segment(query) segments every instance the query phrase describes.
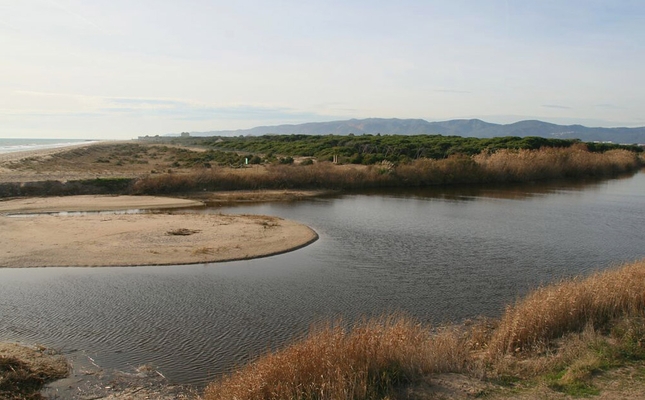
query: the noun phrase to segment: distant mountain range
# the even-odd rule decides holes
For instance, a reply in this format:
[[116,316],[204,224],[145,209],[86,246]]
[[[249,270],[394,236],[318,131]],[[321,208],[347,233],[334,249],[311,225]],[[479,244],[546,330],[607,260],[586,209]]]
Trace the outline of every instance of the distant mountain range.
[[611,128],[587,127],[580,125],[559,125],[536,120],[527,120],[509,124],[498,124],[490,123],[477,119],[461,119],[438,122],[431,122],[421,119],[395,119],[370,118],[339,121],[308,123],[293,125],[261,126],[249,129],[200,132],[191,132],[191,136],[226,136],[280,134],[327,134],[346,135],[351,133],[356,134],[394,134],[398,135],[431,134],[452,135],[466,137],[488,138],[502,136],[536,136],[550,138],[577,139],[584,141],[609,141],[622,144],[645,144],[645,127],[628,128],[624,127]]

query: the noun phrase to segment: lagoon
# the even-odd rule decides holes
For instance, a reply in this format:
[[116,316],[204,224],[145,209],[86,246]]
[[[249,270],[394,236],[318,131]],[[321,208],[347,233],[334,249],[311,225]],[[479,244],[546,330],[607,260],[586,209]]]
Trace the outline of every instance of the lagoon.
[[645,257],[645,172],[625,178],[576,184],[567,183],[490,187],[471,187],[356,193],[294,202],[194,209],[192,213],[243,213],[272,215],[303,222],[317,231],[321,239],[309,246],[291,253],[254,260],[225,263],[159,267],[0,269],[0,339],[42,343],[68,352],[83,351],[103,367],[120,369],[152,362],[173,383],[201,385],[270,348],[279,347],[307,331],[311,324],[341,317],[348,320],[400,310],[429,323],[458,322],[481,315],[498,316],[506,305],[536,286],[570,276],[587,274],[619,263]]

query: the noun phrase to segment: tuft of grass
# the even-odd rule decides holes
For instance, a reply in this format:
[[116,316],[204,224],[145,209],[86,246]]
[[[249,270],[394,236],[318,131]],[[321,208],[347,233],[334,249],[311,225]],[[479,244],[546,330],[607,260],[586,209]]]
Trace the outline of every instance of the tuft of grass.
[[9,400],[28,399],[43,399],[39,392],[46,383],[65,377],[68,373],[68,364],[62,359],[45,353],[43,349],[35,350],[12,344],[0,344],[0,398]]
[[197,248],[191,252],[195,255],[209,255],[214,254],[215,250],[213,248],[207,247],[199,247],[201,248]]
[[589,352],[574,360],[567,366],[559,371],[546,374],[546,384],[552,389],[576,397],[586,397],[600,394],[599,390],[593,385],[592,380],[593,375],[604,369],[604,360],[597,353]]
[[179,229],[175,229],[167,231],[166,234],[172,236],[189,236],[200,232],[200,230],[195,230],[184,228],[177,228]]

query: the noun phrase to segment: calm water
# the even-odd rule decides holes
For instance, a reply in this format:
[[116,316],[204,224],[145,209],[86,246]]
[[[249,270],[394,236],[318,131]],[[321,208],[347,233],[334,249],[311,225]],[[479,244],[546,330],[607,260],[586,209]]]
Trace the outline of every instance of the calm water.
[[456,322],[479,315],[498,316],[504,305],[541,283],[605,268],[616,263],[645,257],[645,172],[633,177],[583,185],[524,186],[502,189],[460,189],[357,194],[285,204],[265,204],[231,208],[209,208],[192,212],[259,213],[287,217],[308,224],[320,234],[320,240],[310,246],[288,254],[256,260],[206,265],[126,268],[68,268],[0,270],[0,339],[39,342],[66,350],[84,350],[103,367],[124,369],[145,363],[153,363],[173,382],[199,385],[273,346],[281,345],[306,331],[313,322],[343,316],[346,320],[400,309],[429,322]]

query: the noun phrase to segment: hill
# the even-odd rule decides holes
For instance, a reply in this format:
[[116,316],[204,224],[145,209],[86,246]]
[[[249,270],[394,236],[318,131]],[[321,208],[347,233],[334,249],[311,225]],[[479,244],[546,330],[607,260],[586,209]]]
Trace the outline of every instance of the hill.
[[327,134],[346,135],[351,133],[356,134],[393,134],[398,135],[431,134],[452,135],[470,137],[487,138],[505,136],[536,136],[548,138],[577,139],[584,141],[608,141],[624,144],[645,144],[645,127],[628,128],[624,127],[609,128],[593,127],[587,127],[580,125],[559,125],[536,120],[527,120],[509,124],[500,124],[490,123],[477,119],[461,119],[437,122],[431,122],[421,119],[397,119],[369,118],[338,121],[308,123],[293,125],[261,126],[249,129],[213,131],[203,132],[191,132],[191,136],[230,136],[249,135],[256,136],[270,134],[315,134],[320,135]]

